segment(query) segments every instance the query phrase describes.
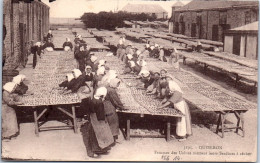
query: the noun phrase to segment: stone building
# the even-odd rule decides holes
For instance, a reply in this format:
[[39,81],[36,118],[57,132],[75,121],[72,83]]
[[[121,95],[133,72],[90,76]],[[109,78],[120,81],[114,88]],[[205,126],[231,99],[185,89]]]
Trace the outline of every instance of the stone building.
[[3,18],[4,38],[3,45],[4,43],[3,54],[3,60],[5,60],[5,64],[4,68],[9,70],[14,69],[21,65],[25,66],[27,58],[27,56],[30,52],[30,48],[34,42],[43,40],[44,35],[46,35],[49,29],[49,6],[43,3],[39,0],[33,0],[35,1],[27,0],[4,0],[3,7]]
[[194,0],[182,7],[177,9],[173,8],[172,16],[169,21],[172,25],[169,29],[171,33],[176,33],[198,38],[203,39],[207,39],[217,41],[224,41],[224,31],[230,29],[238,27],[254,22],[258,20],[259,5],[258,1],[210,1],[202,0],[198,1]]

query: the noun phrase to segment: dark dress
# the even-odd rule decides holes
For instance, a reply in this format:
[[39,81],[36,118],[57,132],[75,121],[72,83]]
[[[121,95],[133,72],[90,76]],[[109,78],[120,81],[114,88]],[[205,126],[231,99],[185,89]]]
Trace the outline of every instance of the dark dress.
[[75,58],[78,62],[79,66],[79,70],[82,72],[86,71],[85,70],[85,51],[79,51],[75,54]]
[[42,48],[43,49],[47,48],[48,47],[52,47],[54,50],[54,44],[50,42],[48,42],[44,44]]
[[149,79],[144,79],[140,80],[144,83],[144,88],[148,88],[151,84],[152,85],[155,80],[154,76],[152,75],[154,74],[151,74]]
[[[83,137],[83,141],[85,145],[87,151],[87,155],[93,158],[94,154],[94,153],[98,154],[106,152],[108,147],[112,144],[110,138],[111,140],[112,135],[110,130],[110,128],[108,132],[107,128],[103,128],[103,130],[102,131],[98,130],[101,126],[106,124],[105,119],[104,105],[101,99],[97,99],[93,98],[93,99],[89,101],[89,106],[90,104],[89,110],[85,111],[89,113],[90,117],[90,122],[85,123],[81,128],[82,135]],[[102,141],[104,144],[99,143]],[[102,147],[99,146],[103,145],[102,146]]]
[[114,137],[119,135],[119,123],[118,116],[116,112],[116,109],[124,110],[124,107],[118,96],[118,95],[115,89],[110,87],[107,87],[108,92],[106,98],[105,96],[104,107],[106,119],[110,127],[112,134]]
[[40,45],[40,47],[36,46],[32,46],[31,48],[31,52],[33,55],[33,68],[35,68],[37,63],[37,55],[40,56],[41,56],[41,52],[42,48]]
[[47,34],[47,40],[49,38],[53,38],[53,35],[50,33]]
[[71,48],[72,50],[73,46],[71,42],[64,42],[63,47],[63,49],[67,46]]
[[26,85],[22,82],[21,81],[20,85],[17,86],[14,92],[16,94],[21,95],[25,94],[28,89],[28,86]]

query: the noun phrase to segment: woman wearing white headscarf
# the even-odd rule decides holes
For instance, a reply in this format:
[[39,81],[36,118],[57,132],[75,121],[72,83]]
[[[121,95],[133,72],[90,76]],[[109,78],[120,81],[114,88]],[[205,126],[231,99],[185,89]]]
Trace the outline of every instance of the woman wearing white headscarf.
[[31,48],[31,52],[33,55],[33,69],[35,69],[37,62],[37,57],[41,58],[42,48],[42,43],[40,42],[36,42]]
[[105,70],[109,70],[109,67],[106,66],[107,61],[102,59],[103,60],[99,60],[98,68],[104,66]]
[[103,77],[100,82],[99,85],[101,85],[105,86],[109,85],[110,81],[113,79],[117,78],[117,76],[118,76],[116,71],[114,70],[109,70]]
[[67,89],[66,88],[70,89],[71,88],[71,84],[70,84],[73,79],[74,79],[74,75],[72,73],[68,73],[66,76],[66,80],[59,84],[59,87],[63,89]]
[[47,39],[51,39],[52,41],[53,37],[52,32],[53,31],[49,30],[47,35]]
[[65,51],[69,51],[73,49],[73,46],[69,38],[66,38],[66,40],[63,45],[64,52]]
[[161,109],[167,107],[173,107],[181,112],[184,116],[177,119],[176,132],[177,135],[180,139],[180,141],[185,140],[188,136],[192,135],[191,123],[191,119],[190,115],[189,108],[182,96],[183,94],[183,93],[180,87],[175,81],[171,80],[169,82],[168,80],[168,85],[166,98],[163,99],[160,106],[158,106],[158,109]]
[[180,69],[179,60],[180,56],[179,58],[179,53],[177,49],[175,47],[172,52],[169,60],[170,64],[172,64],[174,68],[178,69],[179,71]]
[[72,84],[70,88],[67,88],[69,89],[65,92],[63,93],[65,94],[74,93],[78,92],[79,88],[85,85],[85,74],[81,74],[83,73],[78,69],[74,69],[72,72],[72,73],[74,77],[75,78],[71,80],[73,80],[73,86]]
[[113,136],[109,127],[108,123],[106,122],[106,118],[104,109],[104,105],[103,103],[107,94],[107,90],[105,87],[101,87],[96,90],[94,97],[90,102],[90,106],[88,111],[90,119],[90,121],[84,124],[81,128],[82,135],[83,137],[83,141],[85,145],[87,151],[87,155],[90,157],[98,157],[98,155],[102,154],[107,153],[110,147],[109,147],[114,141]]
[[105,87],[107,88],[107,96],[105,97],[104,106],[105,113],[106,119],[109,125],[113,136],[115,136],[114,137],[115,142],[118,137],[119,133],[119,125],[118,116],[116,112],[116,109],[121,110],[125,110],[125,109],[116,91],[117,87],[119,87],[121,81],[117,78],[115,78],[110,81],[109,86]]
[[28,86],[23,83],[23,82],[25,79],[26,78],[25,75],[19,74],[21,75],[18,75],[14,77],[13,78],[13,82],[17,84],[16,89],[15,88],[14,93],[19,94],[17,95],[22,95],[26,94],[27,90],[28,90]]
[[19,129],[17,121],[16,113],[14,108],[12,108],[16,105],[21,105],[24,103],[16,101],[17,94],[15,94],[13,93],[17,85],[16,83],[12,82],[8,82],[3,86],[3,90],[2,111],[2,139],[11,139],[12,137],[16,137],[19,133]]

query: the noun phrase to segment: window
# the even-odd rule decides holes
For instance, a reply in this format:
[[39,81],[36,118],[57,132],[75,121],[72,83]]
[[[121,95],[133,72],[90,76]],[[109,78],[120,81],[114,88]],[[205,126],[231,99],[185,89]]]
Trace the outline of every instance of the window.
[[219,24],[227,24],[227,11],[220,11],[219,16],[220,14],[219,19]]
[[196,24],[201,24],[202,22],[202,16],[201,12],[197,12],[196,15]]
[[251,15],[250,11],[246,11],[245,14],[245,24],[247,24],[251,23]]
[[183,13],[180,13],[179,18],[179,22],[184,22],[184,18]]

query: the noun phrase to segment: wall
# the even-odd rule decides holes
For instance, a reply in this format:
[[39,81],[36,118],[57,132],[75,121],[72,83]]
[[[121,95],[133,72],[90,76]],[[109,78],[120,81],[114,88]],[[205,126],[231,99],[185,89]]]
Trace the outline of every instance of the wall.
[[247,40],[246,53],[246,57],[252,59],[257,59],[257,44],[258,46],[257,40],[257,36],[247,35],[247,39],[245,40]]
[[224,51],[226,52],[233,53],[233,36],[225,36],[224,43]]
[[[201,38],[203,39],[207,39],[212,40],[213,31],[213,25],[217,25],[218,29],[217,34],[217,41],[223,41],[222,39],[225,28],[222,24],[221,26],[219,22],[220,16],[220,11],[214,10],[205,10],[201,12],[202,23],[199,29],[198,23],[196,26],[196,37],[200,38],[199,37],[200,30],[201,27]],[[253,22],[258,20],[258,14],[259,10],[258,8],[254,9],[238,8],[240,9],[227,9],[227,23],[225,24],[229,24],[231,29],[245,25],[246,21],[246,12],[250,12],[250,22]],[[184,11],[186,12],[182,12],[184,17],[185,29],[185,35],[190,36],[191,36],[191,31],[192,23],[196,23],[196,17],[197,15],[195,11]],[[175,33],[177,27],[175,22],[179,22],[179,18],[180,12],[176,11],[171,15],[174,16],[173,23],[173,32]],[[179,25],[178,28],[179,34],[181,30],[181,25]]]
[[[6,63],[3,69],[16,69],[20,65],[25,66],[27,55],[29,54],[30,48],[32,44],[32,41],[39,41],[43,39],[43,35],[46,34],[49,28],[48,24],[45,25],[41,24],[43,30],[39,30],[37,21],[40,20],[43,22],[49,22],[49,7],[46,5],[36,0],[30,3],[23,2],[23,1],[12,3],[11,4],[11,0],[4,0],[3,12],[4,16],[4,24],[6,28],[7,33],[4,42],[5,45],[3,49],[3,54],[6,55]],[[42,37],[39,37],[40,32]]]

